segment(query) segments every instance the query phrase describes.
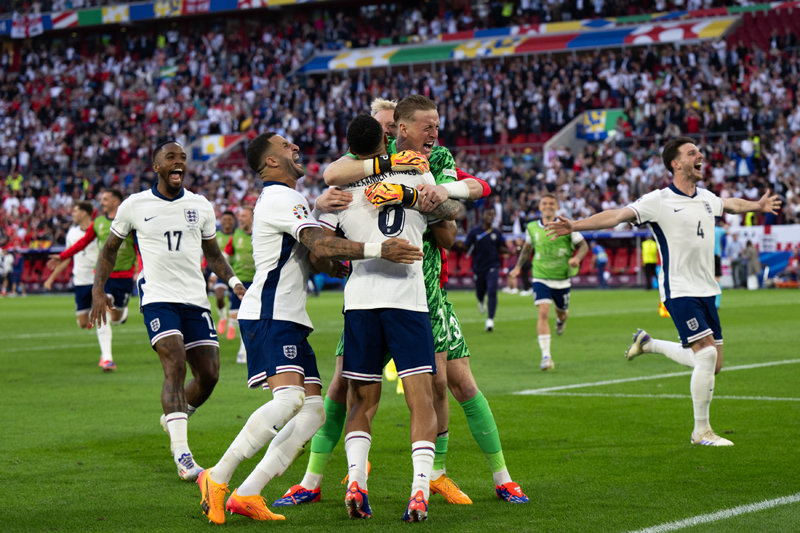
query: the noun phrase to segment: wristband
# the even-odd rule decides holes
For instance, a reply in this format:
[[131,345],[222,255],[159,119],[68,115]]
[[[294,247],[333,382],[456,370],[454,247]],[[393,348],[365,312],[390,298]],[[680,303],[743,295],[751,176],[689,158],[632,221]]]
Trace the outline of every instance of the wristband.
[[363,253],[364,259],[381,258],[381,243],[364,243],[364,248]]
[[461,200],[465,200],[469,199],[470,192],[469,187],[467,183],[463,181],[458,181],[454,182],[449,182],[440,185],[447,190],[449,198]]
[[236,284],[242,284],[241,280],[239,280],[239,278],[234,275],[234,276],[230,277],[228,281],[228,284],[231,289],[235,289]]

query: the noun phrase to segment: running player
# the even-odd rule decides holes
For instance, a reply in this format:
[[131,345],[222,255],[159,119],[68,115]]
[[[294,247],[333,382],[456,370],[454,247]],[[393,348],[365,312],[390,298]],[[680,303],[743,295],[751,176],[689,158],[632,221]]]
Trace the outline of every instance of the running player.
[[[255,265],[253,256],[252,237],[253,209],[249,207],[242,207],[238,214],[238,226],[222,249],[228,257],[232,268],[235,274],[248,289],[251,284],[255,273]],[[230,319],[229,323],[234,329],[239,326],[237,318],[241,300],[231,289],[230,300]],[[236,363],[246,364],[246,352],[244,341],[240,335],[240,347],[237,354]]]
[[[214,292],[218,314],[217,332],[221,336],[227,332],[227,339],[231,340],[235,338],[235,327],[228,327],[228,307],[226,304],[226,294],[230,288],[225,284],[220,282],[214,273],[210,273],[208,278],[209,280],[209,286]],[[220,250],[224,251],[227,244],[230,240],[236,228],[236,218],[234,212],[227,210],[220,216],[220,231],[217,232],[216,237],[217,243]]]

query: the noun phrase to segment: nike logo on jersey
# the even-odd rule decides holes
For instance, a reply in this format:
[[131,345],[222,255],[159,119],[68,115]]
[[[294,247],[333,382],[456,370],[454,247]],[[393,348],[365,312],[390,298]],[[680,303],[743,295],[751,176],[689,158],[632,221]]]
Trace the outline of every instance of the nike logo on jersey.
[[681,208],[679,209],[674,209],[674,212],[678,212],[683,210],[684,209],[686,208]]
[[146,217],[144,218],[144,222],[146,222],[153,219],[154,218],[155,218],[159,215],[154,215],[156,216]]

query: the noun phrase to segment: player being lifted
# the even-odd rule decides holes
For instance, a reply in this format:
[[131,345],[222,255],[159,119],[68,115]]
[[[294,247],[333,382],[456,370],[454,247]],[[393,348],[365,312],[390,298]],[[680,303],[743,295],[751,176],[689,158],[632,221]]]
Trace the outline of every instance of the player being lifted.
[[550,351],[551,335],[549,321],[550,303],[554,302],[556,314],[556,333],[562,336],[567,321],[570,290],[570,271],[576,272],[582,260],[588,252],[589,247],[580,233],[575,232],[568,236],[560,237],[552,241],[546,234],[545,225],[554,221],[559,203],[553,194],[542,194],[539,204],[541,219],[528,223],[526,230],[526,239],[515,266],[508,275],[515,277],[519,275],[524,265],[530,261],[531,253],[535,253],[533,260],[533,299],[538,311],[537,322],[537,332],[541,355],[540,369],[544,371],[555,368]]
[[[169,434],[171,450],[180,478],[193,481],[203,469],[195,463],[188,444],[187,427],[188,417],[208,399],[217,383],[219,371],[219,348],[206,290],[206,282],[200,267],[203,255],[214,273],[242,296],[246,290],[235,276],[219,249],[215,239],[216,225],[213,208],[208,200],[183,188],[183,181],[186,168],[186,153],[178,141],[168,141],[157,146],[153,154],[153,169],[158,178],[151,189],[132,195],[120,205],[98,260],[95,274],[90,322],[99,325],[105,322],[107,303],[103,287],[111,272],[121,246],[134,231],[142,260],[142,268],[137,281],[140,298],[140,306],[152,347],[159,354],[164,374],[161,397],[163,411],[162,424]],[[194,377],[184,385],[187,363]]]
[[649,225],[655,237],[662,263],[662,269],[659,275],[660,295],[679,333],[681,344],[653,339],[641,329],[634,334],[634,341],[625,354],[628,361],[645,352],[658,352],[693,369],[690,385],[694,411],[694,426],[691,436],[692,444],[711,446],[733,446],[731,441],[717,435],[710,426],[709,414],[716,374],[721,370],[723,338],[718,313],[713,301],[720,290],[714,278],[714,219],[724,213],[741,213],[756,211],[775,214],[781,203],[776,196],[765,193],[758,202],[735,198],[722,199],[706,189],[696,186],[702,180],[704,156],[691,138],[681,137],[667,142],[661,154],[665,167],[674,176],[669,187],[648,193],[626,207],[604,211],[582,220],[572,221],[562,216],[547,225],[547,233],[554,238],[578,231],[606,229],[625,222]]

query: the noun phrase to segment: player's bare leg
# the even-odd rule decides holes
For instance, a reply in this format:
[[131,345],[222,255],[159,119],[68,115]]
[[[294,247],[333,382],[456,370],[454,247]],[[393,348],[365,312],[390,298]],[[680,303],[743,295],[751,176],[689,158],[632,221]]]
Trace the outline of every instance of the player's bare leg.
[[549,323],[550,301],[537,303],[537,328],[538,340],[541,352],[541,359],[540,368],[543,372],[554,368],[554,364],[551,357],[550,348],[551,337]]

